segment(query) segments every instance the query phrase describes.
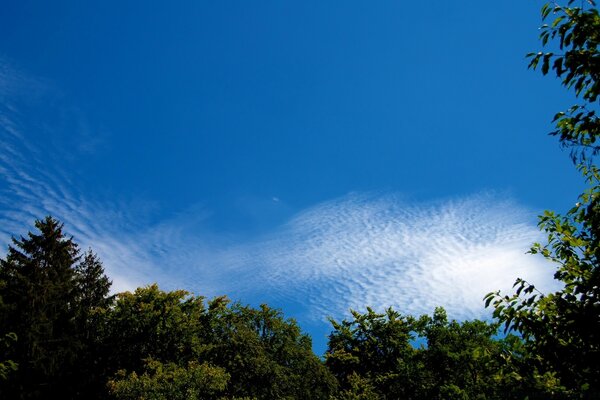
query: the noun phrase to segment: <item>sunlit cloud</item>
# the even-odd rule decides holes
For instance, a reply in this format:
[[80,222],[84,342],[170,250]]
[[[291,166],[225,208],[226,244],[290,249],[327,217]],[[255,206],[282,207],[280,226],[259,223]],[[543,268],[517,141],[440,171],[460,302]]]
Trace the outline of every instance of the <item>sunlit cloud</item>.
[[[100,256],[117,292],[156,282],[166,289],[184,288],[206,296],[225,294],[248,301],[271,301],[281,305],[289,303],[302,305],[298,315],[305,320],[323,320],[328,316],[339,318],[347,314],[350,308],[361,310],[368,306],[380,309],[392,306],[407,314],[431,313],[435,306],[444,306],[452,317],[461,319],[490,316],[483,306],[482,298],[488,291],[509,290],[517,276],[529,280],[542,290],[552,290],[552,266],[538,257],[526,254],[531,243],[541,239],[532,213],[500,193],[486,193],[422,203],[394,194],[351,194],[301,210],[284,224],[251,237],[240,234],[236,240],[222,237],[206,229],[211,212],[198,205],[182,210],[176,215],[159,220],[148,218],[144,210],[154,208],[150,199],[108,202],[82,193],[68,172],[44,159],[44,152],[28,141],[28,127],[23,124],[24,118],[14,104],[0,109],[0,244],[4,252],[12,235],[26,234],[35,219],[51,214],[64,222],[66,229],[83,248],[92,247]],[[15,91],[18,83],[11,82],[7,67],[0,66],[0,91]],[[271,197],[272,202],[280,202],[279,197]]]
[[541,238],[528,211],[488,193],[458,199],[422,204],[411,204],[394,195],[352,195],[316,206],[298,215],[269,240],[259,244],[258,256],[262,257],[264,276],[282,295],[306,299],[310,313],[317,318],[347,314],[348,308],[363,309],[368,306],[380,309],[393,306],[407,314],[429,313],[437,306],[444,306],[454,318],[485,317],[482,300],[486,293],[500,289],[509,290],[517,276],[535,282],[540,288],[549,290],[552,286],[552,269],[547,263],[526,253],[531,243]]

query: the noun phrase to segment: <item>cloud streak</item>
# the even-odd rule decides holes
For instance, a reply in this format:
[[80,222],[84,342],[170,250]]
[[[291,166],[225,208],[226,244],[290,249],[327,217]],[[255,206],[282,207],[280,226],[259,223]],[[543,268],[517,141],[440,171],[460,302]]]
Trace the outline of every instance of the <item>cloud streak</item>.
[[11,235],[24,234],[35,219],[50,214],[65,222],[67,229],[84,248],[90,246],[100,255],[117,292],[156,281],[166,289],[185,288],[208,296],[225,294],[248,301],[267,301],[282,305],[290,303],[299,305],[298,319],[320,321],[329,316],[340,318],[351,308],[362,309],[367,305],[380,309],[391,306],[407,314],[429,313],[438,305],[444,306],[452,317],[461,319],[487,316],[481,297],[489,291],[510,288],[516,277],[530,280],[543,290],[552,289],[552,268],[541,259],[525,254],[530,244],[541,238],[530,212],[504,196],[488,193],[419,204],[394,194],[352,194],[316,205],[298,213],[283,225],[255,237],[233,241],[202,229],[211,214],[200,206],[181,211],[177,216],[151,222],[152,203],[139,198],[136,203],[98,200],[81,192],[74,177],[50,160],[45,154],[61,151],[57,149],[41,149],[29,141],[24,118],[10,99],[22,79],[11,81],[8,67],[0,64],[0,94],[4,103],[0,109],[0,243],[5,250]]

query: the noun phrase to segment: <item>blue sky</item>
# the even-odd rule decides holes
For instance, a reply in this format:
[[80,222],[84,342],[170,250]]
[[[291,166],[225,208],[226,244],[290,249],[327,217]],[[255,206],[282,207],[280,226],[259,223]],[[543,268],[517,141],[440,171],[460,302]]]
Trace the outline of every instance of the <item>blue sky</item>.
[[486,317],[481,298],[487,291],[509,287],[517,276],[528,277],[551,289],[552,268],[524,251],[539,237],[535,216],[545,209],[567,210],[583,187],[565,151],[548,135],[552,115],[573,102],[556,81],[527,70],[526,53],[538,50],[539,2],[358,2],[289,1],[231,2],[182,1],[175,4],[143,2],[18,1],[5,4],[0,19],[0,236],[4,250],[10,237],[30,230],[34,220],[50,213],[63,220],[77,241],[98,251],[118,291],[157,281],[165,289],[183,288],[207,296],[223,294],[254,304],[265,301],[297,319],[314,338],[317,351],[323,351],[328,317],[343,318],[349,308],[394,306],[405,313],[427,313],[442,304],[454,318]]

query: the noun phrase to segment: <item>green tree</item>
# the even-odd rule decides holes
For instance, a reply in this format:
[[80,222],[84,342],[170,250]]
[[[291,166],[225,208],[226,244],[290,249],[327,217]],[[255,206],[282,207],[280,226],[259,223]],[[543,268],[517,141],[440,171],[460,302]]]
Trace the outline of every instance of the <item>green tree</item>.
[[329,337],[328,349],[326,353],[326,364],[340,383],[340,398],[383,398],[412,398],[422,378],[422,365],[417,361],[418,351],[410,344],[416,337],[416,320],[409,316],[404,316],[390,308],[383,315],[367,307],[367,312],[363,314],[352,310],[352,319],[339,322],[332,320],[333,330]]
[[344,388],[340,390],[336,395],[332,397],[335,400],[378,400],[382,397],[378,394],[376,389],[369,378],[362,377],[355,372],[351,372],[349,376],[344,377],[346,384]]
[[[91,276],[86,277],[85,258],[81,265],[78,247],[71,237],[65,235],[62,224],[50,217],[35,222],[38,233],[30,232],[26,238],[13,239],[13,245],[9,247],[6,258],[0,261],[0,279],[4,284],[0,291],[4,303],[0,315],[0,326],[16,334],[18,341],[8,349],[9,358],[19,364],[19,368],[10,379],[0,383],[0,396],[8,398],[45,398],[49,397],[76,398],[80,396],[82,387],[85,383],[83,376],[82,360],[89,356],[90,330],[87,322],[92,308],[104,304],[104,299],[89,301],[93,285]],[[98,282],[106,283],[101,268],[94,271]],[[99,291],[105,293],[106,285]],[[87,285],[80,285],[85,280]]]
[[[531,59],[529,67],[535,69],[539,68],[544,76],[552,70],[567,89],[572,90],[581,102],[555,115],[556,129],[550,133],[559,137],[560,144],[571,149],[574,160],[583,161],[598,154],[600,146],[597,142],[600,132],[600,121],[597,115],[597,103],[600,92],[600,58],[598,52],[598,46],[600,42],[600,17],[594,0],[577,2],[569,0],[565,7],[555,2],[546,3],[541,11],[543,21],[553,17],[552,21],[541,26],[540,40],[550,51],[527,54]],[[573,2],[582,5],[573,6]],[[582,7],[587,3],[588,7]]]
[[90,323],[93,318],[93,314],[96,309],[110,306],[114,300],[114,296],[109,296],[110,288],[112,283],[105,274],[102,263],[97,255],[90,249],[83,254],[82,260],[75,267],[75,277],[76,281],[78,302],[80,315],[79,314],[80,323],[85,324]]
[[163,363],[176,362],[184,364],[195,359],[198,352],[197,347],[201,345],[202,325],[205,309],[203,298],[191,296],[188,292],[181,290],[167,292],[161,291],[156,284],[136,289],[134,293],[126,292],[118,294],[113,307],[105,310],[104,321],[101,334],[104,357],[103,363],[109,375],[119,370],[141,373],[145,366],[145,359],[151,359]]
[[380,315],[369,308],[366,313],[352,312],[353,319],[340,322],[332,321],[333,327],[326,356],[326,363],[340,383],[340,392],[334,397],[338,399],[455,399],[521,399],[530,394],[539,393],[524,386],[519,375],[515,376],[516,367],[527,363],[518,349],[522,342],[512,335],[504,339],[496,338],[498,325],[479,320],[459,322],[453,320],[449,321],[444,308],[437,308],[432,316],[425,315],[418,318],[404,316],[390,308]]
[[[5,359],[4,356],[1,356],[0,361],[0,380],[6,380],[10,374],[18,369],[18,364],[10,359]],[[0,347],[4,350],[9,348],[17,339],[17,335],[13,332],[7,333],[2,337],[0,337]]]
[[548,393],[560,396],[596,398],[600,397],[600,277],[598,265],[600,253],[600,175],[594,159],[600,150],[597,140],[600,133],[600,122],[597,116],[598,98],[600,91],[600,54],[597,49],[600,39],[600,17],[594,1],[580,2],[568,1],[566,7],[552,2],[542,6],[542,19],[551,21],[541,27],[540,40],[550,51],[530,54],[531,59],[530,68],[540,68],[544,75],[553,71],[567,89],[573,90],[581,103],[555,115],[556,128],[551,134],[558,136],[561,144],[571,149],[572,158],[586,179],[589,188],[581,195],[577,204],[563,216],[547,210],[540,218],[539,226],[549,240],[544,244],[535,243],[530,253],[540,254],[556,267],[554,277],[562,285],[555,293],[542,293],[531,283],[518,279],[515,284],[515,293],[506,295],[496,292],[486,295],[486,305],[494,307],[494,315],[509,331],[514,330],[522,336],[526,350],[530,352],[535,362],[529,371],[537,382],[547,386]]
[[231,381],[227,391],[227,396],[238,397],[250,396],[259,399],[328,399],[335,389],[335,380],[319,359],[313,354],[311,338],[303,333],[295,321],[291,319],[285,319],[281,311],[262,305],[258,309],[236,303],[228,305],[226,299],[220,298],[210,303],[206,323],[210,327],[207,345],[202,352],[202,358],[217,366],[224,367],[231,376]]
[[499,325],[479,320],[465,321],[448,320],[446,312],[443,308],[436,308],[432,316],[422,316],[418,322],[418,335],[425,340],[426,345],[420,349],[420,360],[425,370],[420,397],[428,399],[496,399],[525,398],[523,388],[517,380],[509,379],[515,368],[515,362],[522,361],[521,357],[509,360],[504,355],[508,350],[516,357],[515,347],[520,344],[518,338],[511,336],[504,339],[496,338]]
[[227,386],[229,375],[221,368],[195,362],[189,362],[184,368],[173,363],[163,364],[155,360],[146,360],[144,372],[140,375],[134,372],[128,374],[122,369],[115,377],[109,381],[108,385],[111,396],[119,400],[184,400],[217,399]]
[[236,303],[232,304],[224,297],[218,297],[204,304],[204,298],[191,296],[185,291],[163,292],[155,285],[139,289],[132,293],[118,294],[114,307],[107,310],[104,338],[107,371],[109,375],[119,370],[138,376],[145,374],[146,360],[151,359],[164,365],[172,364],[185,369],[190,362],[204,363],[222,369],[231,377],[222,396],[267,399],[275,398],[327,399],[335,387],[335,380],[312,351],[310,338],[302,332],[294,321],[284,319],[281,312],[264,305],[257,309]]
[[83,254],[80,262],[75,265],[76,303],[77,309],[76,321],[77,337],[83,344],[78,355],[77,366],[73,383],[77,388],[76,393],[78,397],[90,399],[99,398],[104,391],[106,379],[105,368],[101,361],[105,358],[106,350],[99,333],[103,331],[105,321],[106,311],[114,301],[114,296],[109,296],[111,282],[105,274],[103,266],[98,256],[90,249]]
[[5,260],[0,260],[0,276],[6,283],[2,291],[2,297],[7,306],[2,316],[2,326],[8,327],[16,333],[19,339],[11,350],[12,355],[20,367],[16,375],[2,387],[3,393],[7,393],[9,398],[42,396],[57,390],[69,380],[81,344],[74,339],[76,333],[74,304],[76,297],[74,265],[78,260],[77,244],[63,234],[62,225],[49,217],[42,221],[35,221],[40,234],[29,233],[28,238],[13,239],[13,246],[10,246]]
[[[0,380],[6,380],[11,373],[17,370],[18,364],[11,359],[7,359],[5,354],[12,344],[17,340],[17,335],[13,332],[6,332],[0,331],[0,348],[2,351],[0,354]],[[4,309],[5,305],[0,295],[0,315],[3,315],[5,311]],[[1,279],[0,282],[0,291],[4,288],[5,284]]]

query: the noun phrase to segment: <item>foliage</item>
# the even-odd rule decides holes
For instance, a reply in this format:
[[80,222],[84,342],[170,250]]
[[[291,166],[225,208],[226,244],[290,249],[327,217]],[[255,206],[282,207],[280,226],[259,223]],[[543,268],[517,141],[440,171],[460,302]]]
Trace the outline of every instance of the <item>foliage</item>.
[[162,292],[156,284],[145,288],[139,288],[133,293],[123,293],[118,295],[114,308],[106,311],[104,343],[109,358],[106,365],[114,371],[119,369],[138,374],[143,372],[148,358],[161,363],[175,363],[179,365],[191,362],[205,362],[220,368],[231,377],[223,395],[242,397],[247,396],[261,399],[276,398],[328,398],[335,388],[335,381],[312,351],[310,338],[304,334],[293,320],[285,320],[281,312],[264,305],[257,309],[237,303],[231,304],[226,297],[216,297],[205,306],[203,298],[191,296],[185,291]]
[[[204,298],[193,296],[182,290],[164,292],[154,285],[113,296],[108,295],[110,283],[97,256],[90,250],[81,255],[73,239],[64,235],[62,224],[49,217],[35,224],[40,233],[29,233],[27,238],[14,239],[6,258],[0,265],[0,298],[6,300],[0,304],[1,325],[11,339],[18,336],[19,340],[6,347],[0,372],[9,379],[0,383],[0,396],[8,398],[106,398],[108,389],[119,398],[173,397],[179,395],[189,398],[213,398],[217,393],[228,398],[304,398],[327,399],[335,392],[336,381],[312,350],[310,338],[300,330],[295,321],[284,318],[282,312],[263,305],[257,309],[218,297],[205,304]],[[19,370],[12,371],[18,362]]]
[[[2,350],[0,357],[0,380],[6,380],[11,372],[15,372],[18,368],[18,364],[10,359],[5,359],[4,354],[17,339],[17,335],[13,332],[3,333],[0,332],[0,347]],[[5,305],[0,295],[0,313],[3,313]],[[0,279],[0,291],[6,284]]]
[[331,319],[333,330],[329,337],[328,349],[326,355],[326,364],[339,381],[342,389],[346,391],[356,391],[375,392],[380,396],[384,394],[394,397],[401,398],[408,397],[414,390],[413,386],[419,373],[415,360],[416,351],[410,343],[414,339],[415,321],[412,317],[406,317],[390,308],[382,315],[367,307],[367,312],[363,314],[352,310],[352,320],[344,320],[339,323]]
[[592,186],[580,198],[580,202],[563,217],[547,210],[540,219],[540,227],[549,236],[546,245],[535,243],[530,253],[540,254],[556,266],[555,278],[564,285],[557,292],[545,294],[540,292],[530,283],[518,278],[515,284],[516,292],[510,295],[502,295],[498,292],[487,294],[485,304],[494,306],[494,316],[505,325],[506,330],[515,330],[521,334],[531,352],[537,356],[535,366],[544,377],[553,374],[558,378],[549,389],[554,393],[562,392],[573,395],[585,392],[592,396],[600,395],[600,366],[597,361],[600,357],[600,312],[599,308],[600,300],[598,261],[600,253],[598,219],[600,215],[600,186],[598,171],[594,168],[585,171]]
[[498,327],[496,325],[477,320],[464,322],[448,321],[446,313],[443,308],[437,308],[432,317],[422,316],[419,322],[419,334],[426,339],[427,347],[421,350],[422,363],[426,366],[427,398],[447,399],[452,398],[495,398],[500,389],[494,380],[494,376],[500,368],[499,357],[501,350],[501,342],[493,339]]
[[39,233],[29,233],[27,238],[13,239],[13,245],[9,247],[6,259],[0,261],[0,279],[5,283],[0,292],[5,304],[0,315],[1,326],[17,335],[18,341],[8,349],[8,354],[20,367],[11,378],[0,386],[0,393],[11,398],[40,397],[60,393],[63,398],[77,397],[82,370],[80,362],[89,352],[88,342],[81,334],[80,326],[82,319],[94,304],[81,301],[87,296],[87,288],[78,284],[83,275],[77,268],[80,257],[77,245],[63,233],[63,225],[49,216],[45,220],[35,221]]
[[211,337],[201,356],[213,364],[225,368],[231,375],[231,383],[227,392],[229,396],[249,396],[261,399],[280,398],[298,398],[327,399],[335,388],[335,380],[319,359],[314,355],[310,338],[302,332],[294,320],[284,318],[280,310],[273,309],[263,304],[257,309],[235,303],[228,307],[221,298],[216,303],[212,302],[209,307],[209,324]]
[[78,303],[80,306],[79,312],[80,312],[79,318],[81,323],[84,324],[92,322],[94,311],[101,308],[106,308],[112,304],[114,297],[108,295],[110,290],[111,282],[104,273],[104,269],[101,262],[96,254],[90,249],[83,254],[82,261],[75,266],[75,277],[77,288]]
[[556,267],[554,277],[563,286],[554,293],[542,293],[531,283],[518,279],[515,284],[515,293],[506,296],[497,291],[486,296],[486,306],[493,305],[495,317],[505,326],[506,331],[514,330],[523,337],[526,350],[530,352],[533,363],[528,379],[536,381],[538,386],[545,386],[548,393],[560,396],[596,398],[600,396],[600,320],[600,281],[598,265],[600,253],[600,175],[594,158],[600,151],[597,141],[600,133],[600,122],[596,114],[600,89],[600,54],[597,49],[600,39],[600,16],[594,2],[589,0],[587,8],[573,6],[574,1],[569,1],[566,7],[551,2],[541,8],[544,21],[553,15],[555,20],[542,26],[540,38],[544,46],[555,45],[561,53],[550,52],[531,54],[530,68],[541,66],[541,72],[545,75],[552,69],[565,87],[572,89],[583,102],[555,115],[556,128],[551,134],[558,136],[561,144],[570,148],[573,159],[586,180],[588,188],[580,197],[578,203],[563,216],[547,210],[540,218],[539,227],[548,235],[546,244],[535,243],[530,253],[540,254]]
[[564,86],[581,99],[582,103],[571,107],[564,112],[560,112],[555,115],[556,128],[551,134],[559,137],[561,144],[571,148],[575,158],[584,158],[598,154],[600,146],[597,142],[600,132],[600,122],[595,109],[600,91],[600,59],[598,51],[600,40],[600,17],[594,1],[587,0],[588,8],[573,6],[574,0],[569,0],[566,7],[554,2],[545,4],[541,11],[543,20],[547,20],[553,15],[553,22],[542,24],[540,38],[543,46],[550,47],[550,51],[527,54],[531,59],[529,66],[534,69],[539,66],[544,76],[552,69]]
[[436,309],[433,316],[409,317],[388,308],[384,314],[379,314],[368,308],[365,314],[352,311],[353,319],[340,322],[332,321],[334,329],[330,337],[325,363],[339,380],[341,389],[336,399],[393,399],[400,398],[423,399],[491,399],[518,398],[519,386],[513,381],[501,379],[510,369],[501,356],[511,343],[494,339],[498,326],[481,321],[468,321],[464,322],[448,321],[445,311],[441,308]]
[[218,398],[218,394],[223,392],[227,384],[229,376],[222,368],[214,367],[207,364],[200,364],[196,362],[189,362],[186,367],[180,367],[173,363],[163,364],[155,360],[146,360],[145,371],[140,376],[134,372],[128,374],[123,370],[119,371],[115,378],[108,382],[109,391],[114,398],[120,400],[136,400],[140,399],[153,400],[187,400],[214,399]]
[[99,334],[103,330],[105,310],[111,306],[115,297],[109,295],[111,283],[105,274],[102,264],[96,254],[90,249],[84,253],[82,259],[75,267],[76,296],[77,296],[76,334],[84,344],[80,351],[78,356],[76,378],[79,383],[79,388],[77,396],[91,399],[100,397],[104,393],[105,371],[101,362],[105,358],[106,350]]
[[194,360],[195,348],[199,343],[203,314],[205,310],[203,298],[190,296],[188,292],[181,290],[166,292],[162,291],[155,285],[136,289],[134,293],[127,292],[118,294],[113,308],[104,311],[104,322],[101,333],[107,367],[114,371],[123,369],[133,373],[143,371],[146,358],[166,363],[176,360],[183,363]]
[[[10,373],[16,371],[18,368],[18,364],[12,360],[8,359],[0,360],[0,380],[6,380],[9,376]],[[3,348],[9,348],[11,344],[17,340],[17,335],[13,332],[4,334],[4,337],[0,338],[0,345]]]
[[347,383],[346,387],[339,391],[333,398],[336,400],[376,400],[381,399],[375,388],[368,378],[365,378],[359,375],[355,372],[353,372],[344,378]]

